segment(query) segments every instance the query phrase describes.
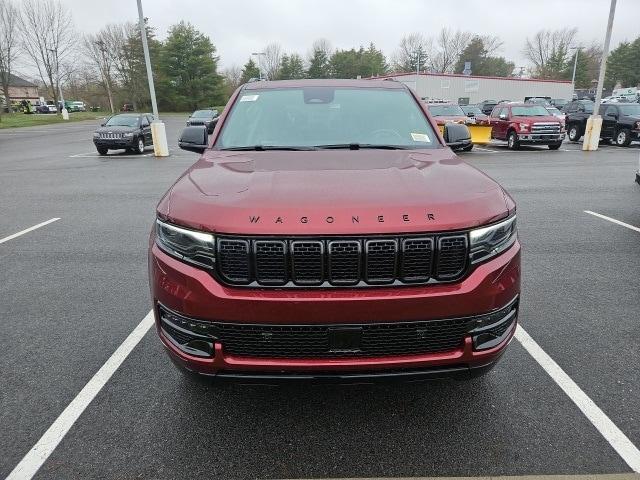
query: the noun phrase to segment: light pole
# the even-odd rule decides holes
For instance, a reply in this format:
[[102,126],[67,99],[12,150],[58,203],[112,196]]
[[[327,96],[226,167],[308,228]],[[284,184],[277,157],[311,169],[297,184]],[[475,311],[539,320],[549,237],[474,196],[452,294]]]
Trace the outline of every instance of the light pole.
[[266,53],[264,52],[254,52],[250,55],[255,56],[257,56],[258,65],[259,75],[259,80],[262,80],[262,74],[261,61],[261,57],[266,55]]
[[58,54],[57,49],[53,49],[49,48],[48,50],[54,54],[55,61],[56,65],[56,72],[58,92],[62,106],[61,113],[64,120],[69,120],[69,115],[67,110],[60,82],[59,65]]
[[606,70],[606,66],[610,43],[611,35],[617,0],[611,0],[609,16],[600,66],[599,76],[597,89],[593,113],[587,120],[584,139],[582,149],[584,151],[594,151],[598,149],[601,129],[602,125],[602,118],[599,114],[599,109],[601,101],[603,86]]
[[169,155],[165,126],[163,122],[159,119],[153,76],[150,59],[146,31],[146,27],[143,13],[141,0],[137,0],[138,13],[139,17],[139,24],[144,54],[145,62],[154,119],[151,125],[152,136],[154,149],[154,153],[156,157],[165,157]]
[[571,50],[575,50],[575,56],[573,69],[572,80],[572,85],[573,95],[575,95],[575,79],[577,67],[577,63],[579,54],[581,48],[582,47],[579,46],[575,47],[571,47]]

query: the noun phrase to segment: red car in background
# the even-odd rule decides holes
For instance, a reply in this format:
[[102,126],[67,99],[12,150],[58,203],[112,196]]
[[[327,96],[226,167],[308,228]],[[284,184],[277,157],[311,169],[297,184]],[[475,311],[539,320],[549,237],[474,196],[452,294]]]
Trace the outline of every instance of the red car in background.
[[198,161],[181,176],[159,202],[149,245],[149,269],[152,300],[158,334],[172,360],[183,369],[202,375],[243,381],[324,380],[350,383],[392,378],[412,380],[447,377],[467,378],[487,372],[501,356],[516,330],[520,289],[520,246],[516,232],[516,204],[498,183],[458,158],[446,144],[468,135],[468,128],[449,123],[442,137],[420,99],[401,82],[377,80],[302,80],[248,83],[236,90],[209,139],[204,126],[187,126],[180,139],[181,148],[203,153]]
[[564,123],[550,113],[544,106],[530,103],[504,103],[496,106],[492,111],[489,119],[492,127],[491,138],[499,140],[505,140],[510,149],[518,149],[522,145],[547,145],[549,149],[556,150],[560,148],[565,137]]

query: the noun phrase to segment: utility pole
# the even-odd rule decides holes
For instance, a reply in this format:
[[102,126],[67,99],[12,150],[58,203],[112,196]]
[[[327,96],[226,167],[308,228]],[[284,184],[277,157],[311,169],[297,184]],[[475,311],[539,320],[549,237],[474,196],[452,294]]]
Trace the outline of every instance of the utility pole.
[[169,156],[165,125],[159,118],[153,77],[148,46],[145,19],[144,19],[141,0],[137,0],[137,4],[139,20],[139,25],[144,53],[146,69],[152,106],[154,119],[151,125],[152,134],[154,149],[154,153],[156,157],[164,157]]
[[68,111],[66,108],[66,104],[64,98],[61,86],[59,68],[58,52],[57,49],[51,49],[47,49],[54,54],[55,61],[56,67],[56,71],[58,95],[60,96],[60,100],[62,104],[61,113],[64,120],[69,120],[69,116]]
[[602,124],[602,118],[599,114],[599,109],[601,102],[603,86],[606,70],[606,66],[610,43],[611,35],[617,0],[611,0],[609,16],[601,60],[597,90],[593,114],[588,118],[586,128],[582,149],[584,151],[594,151],[598,149]]

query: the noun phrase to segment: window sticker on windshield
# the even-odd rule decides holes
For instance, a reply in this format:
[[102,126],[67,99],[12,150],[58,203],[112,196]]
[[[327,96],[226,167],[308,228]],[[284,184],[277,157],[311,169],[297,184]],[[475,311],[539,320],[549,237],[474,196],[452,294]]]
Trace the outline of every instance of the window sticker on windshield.
[[431,141],[428,135],[421,133],[411,133],[411,136],[414,142],[422,142],[431,143]]
[[259,97],[259,95],[255,94],[253,95],[243,95],[240,100],[240,102],[252,102],[256,101]]

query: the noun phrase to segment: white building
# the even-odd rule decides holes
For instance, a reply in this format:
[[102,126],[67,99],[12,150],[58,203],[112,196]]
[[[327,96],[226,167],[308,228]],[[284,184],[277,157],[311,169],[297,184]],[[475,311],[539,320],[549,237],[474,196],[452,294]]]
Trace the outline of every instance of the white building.
[[478,103],[484,100],[497,100],[524,101],[525,97],[539,96],[571,100],[573,93],[571,81],[545,80],[536,79],[475,76],[469,76],[458,74],[420,73],[417,77],[416,73],[397,73],[376,78],[392,78],[405,84],[417,92],[421,98],[450,101],[454,103]]

